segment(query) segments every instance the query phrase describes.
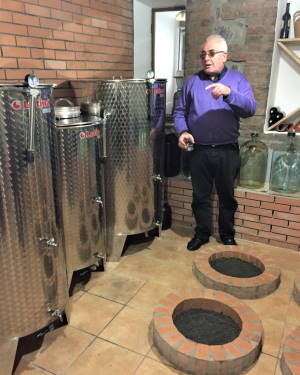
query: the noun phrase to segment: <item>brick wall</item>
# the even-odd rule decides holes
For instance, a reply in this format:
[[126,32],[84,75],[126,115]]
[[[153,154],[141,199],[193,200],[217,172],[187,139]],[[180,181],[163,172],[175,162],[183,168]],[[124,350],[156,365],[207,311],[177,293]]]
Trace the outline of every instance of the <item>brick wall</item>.
[[0,0],[0,80],[21,81],[27,73],[35,73],[42,81],[53,82],[60,84],[67,80],[98,78],[112,78],[112,76],[132,77],[133,73],[133,9],[132,0],[25,0]]
[[[235,222],[236,238],[240,238],[248,240],[267,244],[298,251],[300,250],[300,199],[248,191],[238,188],[235,191],[235,196],[238,202],[238,208],[235,217]],[[191,211],[192,191],[191,183],[186,181],[170,179],[168,188],[169,202],[172,208],[173,225],[194,226],[195,222]],[[216,195],[212,195],[212,208],[213,232],[218,235],[218,227],[217,223],[218,213],[218,201]]]

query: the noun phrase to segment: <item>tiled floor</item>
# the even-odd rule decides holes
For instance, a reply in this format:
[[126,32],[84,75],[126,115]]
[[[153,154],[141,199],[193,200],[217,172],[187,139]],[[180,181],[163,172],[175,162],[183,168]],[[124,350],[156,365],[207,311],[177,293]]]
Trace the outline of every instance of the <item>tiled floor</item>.
[[[85,289],[77,291],[71,301],[70,324],[47,334],[41,349],[23,357],[14,375],[133,375],[160,375],[185,374],[175,369],[161,356],[153,346],[151,331],[151,322],[154,307],[158,300],[174,289],[200,286],[192,272],[192,262],[196,253],[185,251],[186,243],[190,234],[180,229],[164,231],[161,237],[147,242],[129,247],[119,262],[108,262],[105,273],[95,273]],[[279,289],[271,295],[257,300],[245,300],[259,315],[264,325],[264,340],[263,351],[256,364],[248,371],[246,375],[281,375],[279,361],[283,340],[291,330],[300,324],[300,308],[293,300],[292,293],[295,276],[300,270],[300,254],[293,251],[257,244],[257,247],[270,254],[277,260],[282,272],[282,279]],[[209,246],[216,241],[212,237]],[[239,243],[247,244],[247,241],[239,240]]]

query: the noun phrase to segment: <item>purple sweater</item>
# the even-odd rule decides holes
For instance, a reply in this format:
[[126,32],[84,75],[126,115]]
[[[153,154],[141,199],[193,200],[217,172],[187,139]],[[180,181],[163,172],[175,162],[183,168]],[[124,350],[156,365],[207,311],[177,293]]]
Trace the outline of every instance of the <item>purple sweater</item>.
[[208,145],[213,144],[218,145],[223,144],[236,143],[239,135],[239,121],[241,117],[246,118],[254,115],[256,108],[256,102],[254,98],[251,86],[246,77],[242,73],[228,68],[217,82],[230,87],[231,91],[230,95],[226,97],[219,97],[216,101],[211,94],[212,89],[205,90],[205,87],[215,82],[211,81],[202,70],[188,79],[183,86],[181,95],[174,112],[174,118],[175,130],[178,136],[184,131],[187,131],[193,135],[196,144]]

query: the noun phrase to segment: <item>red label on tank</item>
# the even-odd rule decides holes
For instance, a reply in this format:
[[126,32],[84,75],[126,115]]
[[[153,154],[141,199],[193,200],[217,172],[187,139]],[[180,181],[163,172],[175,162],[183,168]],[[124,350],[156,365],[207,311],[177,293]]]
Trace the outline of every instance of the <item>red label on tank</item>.
[[79,137],[82,139],[84,139],[98,136],[100,135],[100,131],[99,129],[95,129],[95,130],[88,132],[90,131],[87,131],[83,132],[83,131],[79,133]]
[[[30,107],[29,101],[28,100],[24,100],[23,102],[19,100],[16,100],[12,101],[11,105],[13,109],[18,110],[25,108],[25,109],[29,109]],[[50,100],[48,99],[44,100],[37,100],[36,105],[37,107],[41,108],[50,107]]]
[[165,92],[165,90],[163,89],[155,89],[154,92],[156,94],[161,94]]

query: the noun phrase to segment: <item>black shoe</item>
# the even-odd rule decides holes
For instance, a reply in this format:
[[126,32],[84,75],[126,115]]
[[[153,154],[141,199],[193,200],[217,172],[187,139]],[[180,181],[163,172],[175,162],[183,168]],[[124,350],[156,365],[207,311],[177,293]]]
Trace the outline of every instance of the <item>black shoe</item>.
[[221,240],[224,245],[237,245],[237,244],[234,238],[232,237],[227,237],[229,238],[225,238],[221,239]]
[[203,239],[204,238],[199,238],[195,236],[189,241],[187,245],[187,249],[190,251],[194,251],[198,249],[203,245],[209,242],[209,238]]

